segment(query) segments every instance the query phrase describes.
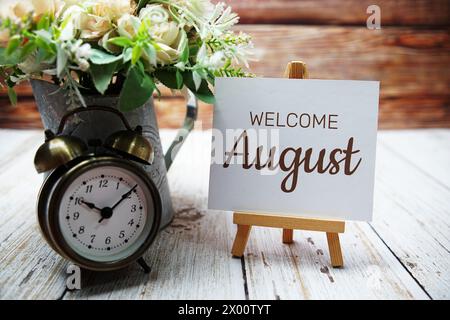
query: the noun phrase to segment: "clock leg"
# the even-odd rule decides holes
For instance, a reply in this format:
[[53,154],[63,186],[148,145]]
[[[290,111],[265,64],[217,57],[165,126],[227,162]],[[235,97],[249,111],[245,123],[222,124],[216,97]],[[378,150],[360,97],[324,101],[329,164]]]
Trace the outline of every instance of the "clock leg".
[[145,274],[146,273],[150,273],[151,271],[151,269],[146,262],[143,257],[142,257],[138,259],[137,262],[142,268]]

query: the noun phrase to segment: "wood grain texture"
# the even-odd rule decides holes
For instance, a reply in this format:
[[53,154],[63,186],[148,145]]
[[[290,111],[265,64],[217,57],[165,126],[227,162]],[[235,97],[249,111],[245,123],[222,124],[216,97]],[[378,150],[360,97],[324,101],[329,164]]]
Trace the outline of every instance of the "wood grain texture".
[[433,26],[448,26],[450,19],[450,3],[445,0],[379,0],[375,2],[370,0],[342,0],[338,1],[330,0],[227,0],[226,3],[230,4],[235,11],[239,13],[242,23],[283,23],[337,25],[365,25],[368,16],[366,12],[368,5],[377,4],[381,10],[381,20],[382,26],[395,25],[407,25],[416,26],[420,25]]
[[433,131],[427,132],[427,139],[423,139],[422,135],[423,131],[409,131],[399,137],[392,132],[385,135],[380,135],[380,142],[377,155],[375,194],[375,210],[373,227],[380,236],[415,278],[425,289],[432,298],[439,299],[450,299],[450,275],[448,271],[450,267],[450,182],[448,173],[450,169],[450,156],[448,149],[450,135],[447,129],[441,137],[442,131]]
[[331,261],[331,265],[334,267],[343,267],[344,265],[342,254],[341,246],[340,245],[339,234],[337,233],[331,233],[327,232],[326,234],[329,251],[329,253]]
[[[253,35],[257,51],[258,61],[252,63],[252,71],[259,76],[274,77],[281,77],[288,61],[301,59],[307,63],[310,78],[330,79],[381,80],[379,127],[386,128],[450,127],[450,73],[445,71],[450,68],[450,40],[449,29],[435,30],[396,28],[385,28],[375,31],[360,27],[343,27],[251,25],[241,25],[240,29]],[[4,92],[0,98],[0,127],[21,128],[34,128],[41,127],[39,116],[36,111],[29,86],[22,86],[19,91],[19,107],[11,108]],[[155,104],[161,128],[175,128],[181,125],[185,114],[184,101],[178,97],[170,98],[168,90],[163,90],[163,98]],[[212,123],[212,106],[201,104],[199,116],[202,121],[202,128],[210,128]]]
[[65,278],[64,273],[66,262],[58,257],[45,243],[38,229],[35,208],[35,203],[42,177],[35,173],[32,160],[37,146],[43,142],[43,136],[41,131],[26,131],[20,132],[0,130],[0,151],[2,155],[0,162],[0,211],[1,215],[0,224],[0,299],[56,299],[62,296],[65,290]]
[[251,212],[235,212],[233,216],[233,223],[240,225],[248,225],[269,227],[278,228],[296,229],[320,231],[326,232],[341,233],[345,231],[345,221],[305,218],[292,215],[271,214]]
[[[295,241],[288,246],[281,243],[281,229],[254,227],[248,243],[248,247],[243,259],[231,259],[230,252],[235,230],[230,212],[207,211],[206,204],[210,148],[210,132],[196,132],[188,138],[173,166],[169,178],[177,215],[172,225],[162,233],[145,257],[152,268],[151,274],[144,274],[136,264],[122,271],[108,273],[82,272],[82,291],[68,292],[65,288],[67,263],[46,245],[38,230],[34,205],[42,177],[36,174],[32,165],[34,152],[43,139],[42,131],[0,130],[0,214],[0,299],[16,298],[21,299],[198,299],[213,298],[232,299],[306,299],[310,298],[329,299],[448,299],[450,258],[449,245],[450,187],[446,177],[450,161],[448,150],[450,130],[437,130],[399,131],[380,133],[377,163],[374,223],[370,224],[348,222],[345,234],[339,235],[346,267],[340,269],[330,269],[326,235],[320,232],[295,231]],[[161,135],[165,146],[175,134],[174,130],[162,130]],[[425,151],[419,156],[413,157],[406,141]],[[422,164],[432,162],[436,168],[430,169]]]
[[270,228],[253,228],[245,255],[245,266],[249,299],[404,299],[427,299],[427,296],[373,231],[367,223],[355,223],[349,222],[346,232],[340,235],[345,264],[344,268],[336,269],[329,267],[330,257],[327,250],[328,246],[325,234],[321,232],[303,231],[295,231],[295,242],[290,245],[280,245],[281,230]]

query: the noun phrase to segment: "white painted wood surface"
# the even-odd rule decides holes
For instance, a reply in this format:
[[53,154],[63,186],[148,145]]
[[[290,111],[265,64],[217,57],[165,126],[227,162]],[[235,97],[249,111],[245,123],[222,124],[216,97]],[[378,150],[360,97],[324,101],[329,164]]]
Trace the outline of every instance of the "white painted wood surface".
[[[7,299],[261,299],[450,299],[450,204],[450,130],[434,130],[392,131],[380,132],[378,145],[374,220],[371,224],[350,222],[341,238],[345,266],[342,270],[330,268],[325,233],[295,231],[295,242],[291,245],[281,244],[281,230],[254,227],[243,259],[231,259],[230,252],[235,229],[229,212],[208,211],[206,207],[209,165],[210,132],[194,132],[183,147],[169,174],[170,183],[177,215],[172,225],[161,234],[145,256],[152,268],[151,274],[144,274],[136,264],[118,272],[100,273],[82,271],[82,290],[69,292],[65,287],[67,263],[48,247],[39,233],[35,213],[36,196],[42,180],[34,171],[32,162],[35,151],[44,138],[41,131],[0,130],[0,299]],[[161,134],[163,143],[167,145],[175,131],[164,130]]]

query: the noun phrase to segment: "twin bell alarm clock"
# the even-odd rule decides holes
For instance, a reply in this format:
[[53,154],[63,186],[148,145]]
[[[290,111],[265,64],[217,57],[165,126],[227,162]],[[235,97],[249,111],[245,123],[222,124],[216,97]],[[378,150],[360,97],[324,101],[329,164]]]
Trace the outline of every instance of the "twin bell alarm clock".
[[[153,148],[149,141],[143,137],[141,127],[131,128],[123,114],[112,107],[86,107],[77,108],[65,114],[56,133],[47,129],[45,143],[37,150],[34,162],[36,171],[48,174],[39,192],[37,210],[39,225],[47,242],[57,253],[81,267],[93,270],[104,271],[122,268],[137,260],[146,269],[142,256],[154,240],[160,226],[161,214],[161,199],[157,187],[142,167],[153,162]],[[104,141],[97,141],[94,152],[88,150],[88,142],[72,135],[63,133],[67,120],[85,111],[94,111],[115,113],[122,121],[125,129],[113,133]]]

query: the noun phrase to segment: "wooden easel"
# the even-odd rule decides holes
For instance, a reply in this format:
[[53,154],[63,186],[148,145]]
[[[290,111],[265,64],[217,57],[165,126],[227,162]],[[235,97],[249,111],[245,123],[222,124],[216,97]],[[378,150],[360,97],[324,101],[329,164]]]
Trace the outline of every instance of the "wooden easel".
[[[332,267],[343,267],[343,261],[339,238],[339,233],[345,232],[345,222],[331,220],[307,218],[293,216],[268,214],[245,212],[234,212],[233,217],[233,223],[237,225],[237,231],[232,250],[233,257],[242,257],[249,237],[252,226],[283,228],[282,239],[282,243],[289,244],[293,242],[293,229],[316,231],[326,232],[327,239]],[[307,71],[305,63],[298,61],[291,61],[288,65],[284,76],[291,79],[300,79],[307,78]]]

